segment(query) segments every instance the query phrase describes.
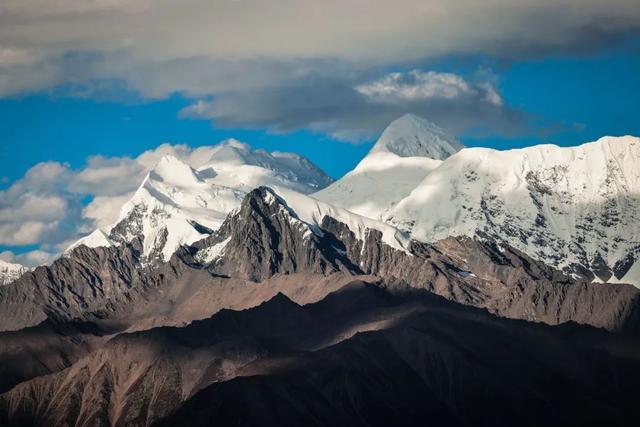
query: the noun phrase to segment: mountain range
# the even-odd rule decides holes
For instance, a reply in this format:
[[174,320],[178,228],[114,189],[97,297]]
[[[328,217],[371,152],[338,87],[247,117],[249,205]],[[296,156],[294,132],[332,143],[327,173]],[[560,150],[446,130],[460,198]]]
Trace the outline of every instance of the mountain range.
[[144,234],[144,255],[167,260],[180,245],[194,243],[219,227],[228,213],[237,208],[246,192],[260,185],[294,190],[326,203],[393,226],[415,240],[430,243],[451,236],[467,236],[510,245],[534,258],[583,280],[640,285],[640,242],[640,216],[638,196],[640,192],[640,139],[633,137],[608,138],[576,147],[545,145],[516,150],[501,151],[482,148],[467,148],[434,124],[410,114],[391,123],[367,155],[353,170],[334,183],[307,159],[291,154],[252,151],[248,145],[232,140],[221,143],[207,164],[195,170],[178,159],[167,156],[149,173],[132,199],[124,205],[117,223],[106,229],[100,229],[76,243],[92,247],[116,244]]
[[[412,115],[407,115],[392,123],[371,151],[352,172],[313,196],[319,199],[386,222],[408,233],[414,240],[434,242],[452,235],[461,235],[508,244],[547,264],[588,281],[640,284],[640,226],[640,202],[640,139],[635,137],[608,137],[576,147],[545,145],[503,151],[484,148],[463,148],[456,140],[434,125]],[[397,149],[387,141],[391,138],[409,148]],[[437,152],[425,147],[438,146]]]
[[0,425],[392,425],[544,425],[627,424],[639,416],[635,397],[640,369],[640,229],[638,199],[640,188],[640,138],[608,137],[576,147],[541,146],[505,151],[465,147],[439,127],[415,115],[406,115],[391,123],[357,168],[335,182],[309,161],[294,154],[261,151],[231,139],[218,145],[207,163],[196,167],[166,155],[147,175],[130,201],[123,206],[117,221],[76,242],[54,263],[27,271],[12,269],[0,291]]

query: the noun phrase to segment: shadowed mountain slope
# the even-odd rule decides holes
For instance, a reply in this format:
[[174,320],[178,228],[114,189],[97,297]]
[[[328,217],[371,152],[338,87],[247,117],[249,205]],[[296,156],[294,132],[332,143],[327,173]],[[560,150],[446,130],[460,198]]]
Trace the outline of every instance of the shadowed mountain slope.
[[640,353],[632,338],[573,324],[554,327],[498,318],[484,311],[449,302],[426,291],[400,287],[387,290],[358,281],[312,305],[299,306],[281,294],[255,308],[239,312],[224,310],[210,318],[184,327],[164,327],[119,336],[62,372],[25,382],[0,397],[1,420],[8,425],[148,425],[168,415],[164,425],[203,425],[245,422],[255,425],[295,424],[378,425],[396,419],[395,425],[411,424],[415,417],[429,417],[437,426],[452,420],[459,425],[479,425],[496,419],[498,424],[511,425],[527,410],[525,425],[560,425],[568,420],[607,420],[616,426],[636,415],[632,391],[639,378]]

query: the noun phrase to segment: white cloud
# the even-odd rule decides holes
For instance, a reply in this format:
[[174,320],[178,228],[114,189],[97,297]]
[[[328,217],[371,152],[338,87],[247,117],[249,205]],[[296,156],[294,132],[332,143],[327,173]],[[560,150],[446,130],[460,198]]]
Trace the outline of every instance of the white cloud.
[[55,252],[49,252],[41,250],[33,250],[16,256],[16,260],[21,264],[28,266],[36,266],[46,264],[51,262],[59,255]]
[[100,228],[107,226],[117,220],[121,206],[130,199],[133,193],[129,193],[120,196],[102,197],[96,197],[83,209],[82,213],[83,217],[92,221],[92,226]]
[[3,251],[1,252],[0,253],[0,260],[11,263],[15,263],[15,254],[11,251]]
[[100,196],[119,195],[132,190],[137,187],[147,171],[147,167],[135,159],[118,157],[111,158],[100,156],[95,156],[89,158],[84,168],[74,173],[72,178],[69,183],[69,190],[76,193],[81,193],[92,194]]
[[11,223],[6,223],[0,224],[0,244],[13,245],[26,245],[35,243],[42,239],[45,234],[57,225],[55,222],[51,223],[47,223],[35,221],[18,221]]
[[67,165],[54,162],[44,162],[36,165],[29,170],[22,179],[14,183],[7,189],[0,192],[0,244],[7,245],[27,245],[50,240],[56,240],[61,231],[60,222],[76,211],[79,204],[77,196],[66,193],[66,188],[72,175]]
[[67,203],[63,198],[56,196],[43,195],[38,195],[26,193],[21,196],[11,208],[4,208],[0,209],[0,221],[6,221],[19,216],[22,220],[31,220],[54,221],[63,217],[67,209]]
[[430,71],[413,70],[407,73],[396,72],[388,74],[379,79],[356,86],[356,90],[375,102],[388,103],[402,103],[433,99],[452,99],[466,97],[477,97],[482,101],[488,102],[498,105],[502,105],[502,99],[490,83],[485,82],[477,85],[468,82],[460,76],[455,74]]
[[23,65],[34,63],[35,59],[28,50],[22,49],[1,47],[0,45],[0,68],[5,67]]
[[57,254],[41,250],[33,250],[18,254],[17,254],[12,251],[6,251],[0,252],[0,259],[7,262],[20,264],[31,267],[46,264],[54,260]]

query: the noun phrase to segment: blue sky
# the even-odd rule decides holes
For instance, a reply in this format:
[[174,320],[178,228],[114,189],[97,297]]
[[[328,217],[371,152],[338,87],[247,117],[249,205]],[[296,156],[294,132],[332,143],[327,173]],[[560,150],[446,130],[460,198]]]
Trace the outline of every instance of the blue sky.
[[134,157],[163,143],[186,144],[194,147],[214,144],[224,139],[232,137],[249,143],[255,148],[296,152],[313,160],[331,175],[338,176],[352,167],[367,151],[367,143],[357,144],[342,142],[320,134],[305,131],[277,134],[263,130],[231,129],[217,129],[211,121],[178,117],[178,112],[191,102],[177,95],[164,100],[131,102],[126,103],[64,97],[60,98],[40,94],[21,98],[0,100],[0,115],[5,118],[0,126],[4,141],[0,156],[2,176],[7,178],[2,185],[7,186],[13,181],[20,178],[30,167],[39,162],[52,160],[67,162],[74,168],[81,167],[89,155],[124,156]]
[[307,157],[337,179],[363,158],[376,137],[391,120],[410,112],[426,118],[455,134],[465,145],[506,149],[550,142],[569,147],[607,135],[639,134],[640,10],[636,0],[531,0],[480,2],[473,0],[398,0],[394,1],[318,0],[191,0],[187,3],[140,0],[97,2],[44,0],[36,4],[5,0],[0,17],[0,258],[34,265],[51,259],[75,239],[107,221],[135,188],[157,154],[169,148],[160,144],[186,144],[185,150],[234,137],[257,148],[295,152]]
[[[211,120],[178,117],[178,112],[193,102],[180,94],[157,100],[129,99],[117,101],[39,93],[30,95],[0,99],[0,131],[3,141],[0,157],[0,167],[5,187],[20,177],[35,163],[50,160],[65,162],[78,169],[89,155],[135,156],[162,143],[184,143],[193,146],[210,145],[229,137],[242,140],[257,148],[296,152],[309,158],[336,179],[352,168],[366,152],[375,139],[369,138],[356,142],[344,142],[325,134],[303,130],[283,133],[276,133],[263,129],[218,129]],[[491,66],[504,102],[530,115],[528,128],[513,136],[487,135],[481,137],[458,135],[466,145],[505,149],[549,142],[561,145],[575,145],[607,135],[640,134],[640,47],[636,40],[589,56],[561,56],[532,61],[519,61],[500,66],[490,58],[472,59],[442,58],[433,64],[422,64],[426,68],[466,75]]]

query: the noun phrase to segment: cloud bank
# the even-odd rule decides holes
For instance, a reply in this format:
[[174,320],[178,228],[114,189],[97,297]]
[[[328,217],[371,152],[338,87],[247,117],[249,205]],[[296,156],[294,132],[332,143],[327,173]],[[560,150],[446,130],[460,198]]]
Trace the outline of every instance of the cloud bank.
[[[185,113],[214,119],[216,125],[261,127],[279,131],[307,127],[346,137],[371,133],[373,120],[385,120],[399,113],[401,101],[433,120],[450,117],[449,123],[442,123],[454,131],[481,123],[505,135],[517,127],[519,118],[506,107],[493,102],[500,97],[486,82],[467,82],[445,74],[415,76],[413,86],[385,73],[389,66],[404,66],[446,55],[488,55],[501,58],[537,58],[552,54],[583,54],[593,52],[640,31],[640,8],[635,0],[486,0],[325,0],[154,0],[4,0],[0,5],[0,97],[64,87],[75,96],[97,96],[104,93],[130,91],[144,98],[160,98],[176,92],[203,101]],[[404,87],[383,88],[393,83]]]

